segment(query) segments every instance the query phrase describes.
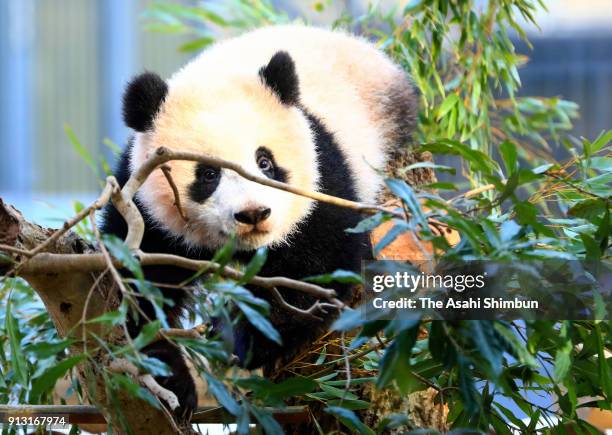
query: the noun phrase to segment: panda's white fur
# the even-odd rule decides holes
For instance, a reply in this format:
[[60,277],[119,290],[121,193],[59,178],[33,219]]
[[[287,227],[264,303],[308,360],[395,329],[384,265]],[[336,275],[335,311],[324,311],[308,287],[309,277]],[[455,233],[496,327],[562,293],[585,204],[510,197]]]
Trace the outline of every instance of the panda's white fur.
[[[287,51],[294,61],[298,79],[301,105],[318,118],[333,135],[349,164],[359,200],[373,203],[382,185],[381,172],[384,168],[396,127],[388,115],[389,95],[399,82],[409,91],[403,71],[367,40],[341,32],[296,25],[263,28],[217,44],[207,49],[169,79],[167,94],[151,130],[136,133],[130,161],[132,169],[140,165],[151,151],[160,146],[176,149],[207,153],[238,163],[255,174],[259,171],[253,154],[260,145],[269,148],[280,166],[290,168],[287,183],[315,191],[318,186],[317,156],[309,123],[305,115],[298,107],[282,104],[274,93],[263,84],[258,72],[276,52]],[[188,188],[193,179],[195,163],[175,161],[170,164],[189,222],[185,223],[178,213],[171,190],[161,171],[155,171],[138,193],[138,197],[155,220],[174,236],[190,245],[217,248],[224,243],[232,232],[237,232],[239,248],[245,249],[283,244],[313,208],[311,200],[248,181],[229,170],[223,170],[220,184],[212,196],[202,204],[189,199]],[[237,223],[232,216],[238,211],[252,205],[272,208],[271,215],[256,232]]]

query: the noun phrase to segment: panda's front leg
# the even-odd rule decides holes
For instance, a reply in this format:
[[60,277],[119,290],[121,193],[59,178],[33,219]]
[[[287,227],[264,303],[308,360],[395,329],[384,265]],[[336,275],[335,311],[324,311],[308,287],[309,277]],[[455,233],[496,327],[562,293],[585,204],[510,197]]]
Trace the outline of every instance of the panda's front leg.
[[179,407],[173,411],[181,421],[186,423],[190,421],[194,411],[197,407],[197,394],[196,387],[183,353],[177,344],[171,342],[166,340],[160,340],[142,349],[144,354],[151,357],[157,358],[168,366],[171,372],[170,376],[159,376],[154,378],[160,386],[173,392],[176,396],[179,402]]
[[[302,352],[307,350],[311,344],[326,332],[333,320],[339,314],[336,307],[290,289],[278,289],[286,303],[302,310],[306,310],[318,303],[324,304],[322,310],[311,316],[300,315],[279,304],[271,298],[268,290],[247,286],[255,296],[267,300],[270,304],[271,310],[269,320],[281,337],[281,344],[272,341],[245,319],[241,319],[233,328],[233,347],[240,366],[247,369],[264,368],[264,374],[271,374]],[[344,295],[346,285],[332,285],[339,295]]]

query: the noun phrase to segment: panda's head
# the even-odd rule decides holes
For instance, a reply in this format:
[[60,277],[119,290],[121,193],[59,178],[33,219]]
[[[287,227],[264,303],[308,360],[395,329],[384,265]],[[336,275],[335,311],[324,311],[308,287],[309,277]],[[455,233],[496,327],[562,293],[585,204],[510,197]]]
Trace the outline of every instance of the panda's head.
[[[135,169],[158,147],[204,153],[237,163],[252,173],[311,190],[317,189],[318,177],[316,148],[308,120],[299,106],[299,83],[292,58],[285,52],[278,52],[257,71],[228,70],[226,74],[207,73],[206,66],[193,61],[166,83],[156,74],[146,73],[135,78],[129,85],[124,96],[124,118],[127,125],[136,131],[130,159],[131,169]],[[285,243],[310,212],[313,205],[311,200],[246,180],[233,171],[187,161],[171,161],[171,173],[178,190],[187,221],[178,213],[171,188],[161,170],[155,170],[138,192],[138,199],[156,223],[178,239],[193,247],[219,248],[235,233],[239,249],[246,250]]]

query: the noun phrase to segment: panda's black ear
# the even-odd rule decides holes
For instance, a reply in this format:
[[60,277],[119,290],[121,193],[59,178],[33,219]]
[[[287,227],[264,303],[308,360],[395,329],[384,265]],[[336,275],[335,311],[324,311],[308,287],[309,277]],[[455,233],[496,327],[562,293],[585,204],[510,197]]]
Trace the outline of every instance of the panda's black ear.
[[126,125],[138,132],[144,132],[150,129],[153,125],[153,121],[163,102],[166,96],[168,89],[166,82],[155,73],[145,72],[130,81],[123,96],[123,118]]
[[278,51],[271,59],[268,64],[260,69],[259,74],[263,81],[279,98],[282,103],[286,105],[293,105],[299,103],[299,83],[293,60],[287,52],[283,51]]

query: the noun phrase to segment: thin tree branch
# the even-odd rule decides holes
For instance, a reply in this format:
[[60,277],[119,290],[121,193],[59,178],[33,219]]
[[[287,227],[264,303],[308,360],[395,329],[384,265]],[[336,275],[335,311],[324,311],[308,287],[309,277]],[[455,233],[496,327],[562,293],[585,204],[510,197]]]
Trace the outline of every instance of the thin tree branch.
[[[121,276],[113,263],[113,260],[102,239],[93,215],[93,210],[91,210],[91,222],[93,231],[104,259],[107,266],[107,270],[110,270],[111,274],[121,293],[123,298],[128,298],[130,297]],[[133,346],[134,344],[124,321],[121,325],[124,331],[126,340]],[[138,303],[134,301],[134,306],[138,309],[139,313],[149,320],[141,309]]]
[[302,309],[287,302],[283,297],[276,287],[268,289],[271,291],[272,295],[281,307],[300,317],[322,321],[323,319],[316,314],[328,314],[327,309],[337,310],[340,308],[336,304],[324,303],[317,300],[307,309]]
[[[101,253],[85,254],[63,254],[41,253],[27,263],[20,272],[31,274],[87,272],[102,272],[107,268],[108,264],[105,256]],[[226,277],[240,281],[245,275],[241,272],[228,266],[223,267],[215,262],[203,260],[195,260],[171,254],[151,254],[142,252],[138,254],[141,266],[162,265],[171,265],[194,271],[206,270],[212,273],[217,272]],[[284,277],[270,277],[254,276],[249,282],[254,285],[265,288],[281,287],[288,288],[304,292],[316,297],[330,300],[335,306],[343,306],[342,302],[336,299],[336,294],[334,290],[321,287],[317,285]],[[116,268],[124,267],[119,260],[111,258],[112,265]]]
[[0,251],[13,254],[21,255],[29,257],[30,255],[30,251],[25,250],[21,249],[11,246],[3,244],[0,244]]
[[125,193],[124,189],[113,192],[111,199],[113,204],[117,210],[122,216],[126,222],[128,228],[127,235],[124,242],[131,251],[136,251],[140,249],[141,244],[145,228],[144,220],[139,210],[133,201],[134,194],[129,195]]
[[495,188],[495,184],[487,184],[460,194],[448,200],[449,203],[452,203],[462,198],[467,199],[471,197],[475,196],[481,193],[491,190]]
[[181,218],[186,222],[188,222],[188,218],[185,214],[181,205],[180,196],[178,189],[172,177],[171,172],[171,168],[168,164],[164,164],[160,166],[160,167],[173,192],[175,203],[174,203]]
[[208,326],[209,325],[204,324],[188,329],[172,328],[160,329],[152,341],[157,341],[170,338],[185,338],[198,339],[202,338],[202,334],[207,330]]
[[344,199],[322,193],[301,188],[261,176],[253,174],[245,169],[240,165],[233,162],[208,155],[199,153],[172,150],[165,147],[159,147],[150,156],[132,175],[122,190],[124,194],[131,198],[145,181],[152,171],[160,165],[173,160],[180,160],[200,162],[208,165],[232,170],[244,178],[257,183],[323,202],[351,209],[368,214],[374,214],[380,212],[388,213],[396,217],[403,218],[403,214],[375,204],[368,204]]
[[[33,257],[45,249],[73,227],[89,215],[91,211],[103,208],[109,201],[113,192],[118,186],[114,177],[108,177],[102,192],[98,198],[90,205],[79,212],[73,217],[64,223],[62,227],[56,231],[44,242],[28,252],[28,257]],[[17,267],[19,268],[24,264],[23,263]]]

